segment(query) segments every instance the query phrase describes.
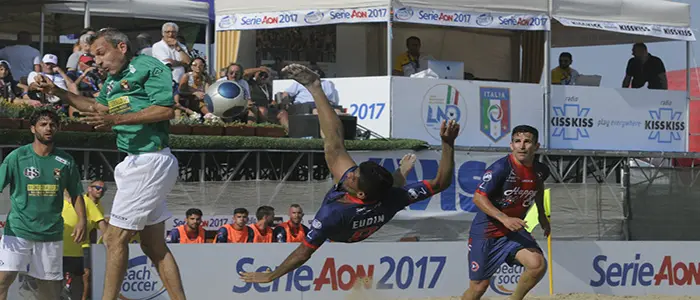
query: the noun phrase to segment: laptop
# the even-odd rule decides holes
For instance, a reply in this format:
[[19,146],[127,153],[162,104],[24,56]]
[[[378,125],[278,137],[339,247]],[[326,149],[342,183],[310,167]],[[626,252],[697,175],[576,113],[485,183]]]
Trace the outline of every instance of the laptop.
[[575,85],[580,86],[593,86],[597,87],[600,86],[602,76],[598,75],[580,75],[576,78]]
[[448,61],[428,60],[428,68],[436,74],[437,74],[440,79],[447,79],[464,80],[464,62]]

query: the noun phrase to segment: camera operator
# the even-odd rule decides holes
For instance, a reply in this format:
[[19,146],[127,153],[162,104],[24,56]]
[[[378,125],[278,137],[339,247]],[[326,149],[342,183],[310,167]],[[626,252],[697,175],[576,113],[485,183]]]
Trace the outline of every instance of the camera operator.
[[257,121],[261,123],[264,122],[268,122],[268,108],[273,99],[271,79],[270,73],[265,69],[259,68],[256,73],[247,80],[249,85],[252,104],[256,111],[255,112],[257,116]]

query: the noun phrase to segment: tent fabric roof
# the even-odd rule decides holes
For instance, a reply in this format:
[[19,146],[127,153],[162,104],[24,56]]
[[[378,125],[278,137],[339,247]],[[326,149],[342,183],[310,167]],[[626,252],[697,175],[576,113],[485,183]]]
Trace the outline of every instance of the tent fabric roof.
[[[116,17],[146,19],[166,20],[205,24],[209,22],[209,4],[204,2],[198,2],[186,0],[90,0],[89,7],[92,16]],[[50,13],[73,14],[84,14],[85,3],[71,3],[55,3],[46,5],[46,12]]]
[[662,25],[680,27],[690,27],[690,4],[661,0],[553,0],[552,15],[555,17],[560,17],[574,19],[596,21]]
[[[217,15],[228,15],[246,13],[259,13],[296,10],[306,10],[373,7],[390,6],[410,6],[415,8],[480,12],[481,11],[535,13],[547,13],[547,0],[442,0],[438,1],[422,0],[300,0],[293,1],[283,0],[254,1],[233,0],[215,0],[215,10]],[[585,20],[632,23],[664,25],[669,26],[690,27],[690,4],[661,0],[552,0],[552,15],[567,18]]]

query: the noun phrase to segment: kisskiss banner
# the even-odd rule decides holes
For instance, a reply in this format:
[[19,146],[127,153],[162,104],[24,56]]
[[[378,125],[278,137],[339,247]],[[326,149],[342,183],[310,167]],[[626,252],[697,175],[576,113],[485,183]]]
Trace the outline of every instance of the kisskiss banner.
[[[187,298],[203,299],[233,299],[271,300],[284,299],[317,299],[321,300],[346,299],[384,299],[426,297],[443,297],[460,295],[466,288],[467,270],[467,247],[465,242],[441,242],[439,248],[433,243],[360,243],[352,244],[328,243],[320,248],[306,264],[270,283],[264,284],[245,283],[238,278],[238,272],[264,271],[269,268],[274,269],[299,245],[292,243],[284,244],[174,244],[169,246],[179,265]],[[119,299],[148,299],[159,300],[170,299],[154,266],[137,245],[129,245],[129,263]],[[93,247],[93,285],[101,287],[104,283],[105,247]],[[98,299],[102,289],[93,289],[93,298]]]
[[555,283],[555,293],[587,293],[621,295],[700,295],[700,266],[697,255],[698,242],[674,242],[672,247],[667,241],[653,242],[638,242],[620,241],[598,242],[560,242],[554,241],[552,246],[553,252]]
[[216,31],[236,30],[257,29],[265,29],[306,26],[347,23],[387,22],[390,17],[390,9],[387,7],[370,7],[366,8],[353,8],[322,10],[303,10],[257,13],[251,13],[228,15],[216,15]]
[[562,25],[566,26],[593,29],[629,34],[644,35],[676,40],[691,41],[696,41],[693,30],[689,28],[665,26],[658,25],[644,24],[619,23],[613,22],[605,22],[581,20],[571,19],[559,17],[555,17]]
[[510,142],[510,132],[514,126],[525,124],[543,130],[544,106],[542,100],[542,91],[539,85],[529,84],[451,80],[442,80],[418,78],[392,77],[391,93],[393,99],[400,99],[399,104],[392,106],[391,115],[391,138],[409,138],[423,140],[432,145],[440,145],[441,141],[439,133],[442,120],[456,120],[461,126],[461,132],[456,141],[456,146],[473,147],[508,147]]
[[411,7],[398,7],[394,8],[393,21],[400,22],[415,23],[445,26],[484,28],[515,30],[550,30],[550,18],[545,14],[522,14],[491,12],[485,13],[480,13],[457,11],[424,9]]
[[[455,156],[455,165],[453,183],[443,192],[425,200],[412,204],[395,216],[396,220],[411,220],[427,218],[438,218],[443,219],[466,220],[473,218],[474,214],[478,209],[473,202],[474,193],[487,167],[507,153],[480,153],[456,151]],[[416,151],[417,160],[414,167],[406,178],[408,183],[425,180],[430,180],[436,178],[441,155],[441,151]],[[351,152],[351,156],[356,162],[373,161],[383,166],[392,173],[399,168],[399,163],[402,157],[411,151],[387,151]]]
[[552,86],[550,118],[550,147],[556,149],[611,150],[634,151],[686,151],[687,130],[686,118],[687,110],[685,93],[681,91],[650,90],[646,89],[597,88],[570,86]]
[[[335,90],[331,93],[337,98],[338,104],[345,109],[348,114],[357,117],[357,123],[384,137],[390,137],[390,116],[391,112],[390,101],[390,76],[376,77],[340,78],[323,79],[332,83],[331,87]],[[292,80],[275,80],[273,83],[273,93],[283,92],[296,83]]]

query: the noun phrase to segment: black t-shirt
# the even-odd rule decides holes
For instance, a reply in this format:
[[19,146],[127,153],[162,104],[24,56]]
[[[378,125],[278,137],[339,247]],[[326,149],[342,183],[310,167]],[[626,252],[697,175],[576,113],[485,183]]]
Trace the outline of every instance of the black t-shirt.
[[663,89],[660,76],[659,75],[666,72],[665,67],[661,59],[650,54],[647,60],[648,61],[644,62],[634,58],[629,59],[626,70],[626,75],[632,77],[632,82],[631,84],[632,88],[641,88],[648,82],[648,89]]
[[268,84],[259,85],[254,79],[250,79],[248,82],[250,89],[251,99],[255,104],[256,106],[260,106],[267,107],[272,99],[272,87]]

